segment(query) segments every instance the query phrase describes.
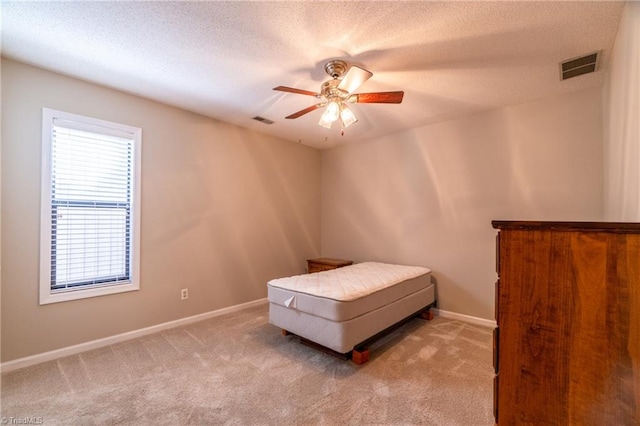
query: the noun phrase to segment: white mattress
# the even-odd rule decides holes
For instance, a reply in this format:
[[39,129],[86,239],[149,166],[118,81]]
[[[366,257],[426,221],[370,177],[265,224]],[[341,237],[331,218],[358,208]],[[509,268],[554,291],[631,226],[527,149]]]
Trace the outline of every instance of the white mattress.
[[431,286],[430,270],[423,267],[387,264],[376,262],[365,262],[328,271],[271,280],[268,284],[268,299],[270,303],[292,311],[296,311],[338,322],[350,320]]

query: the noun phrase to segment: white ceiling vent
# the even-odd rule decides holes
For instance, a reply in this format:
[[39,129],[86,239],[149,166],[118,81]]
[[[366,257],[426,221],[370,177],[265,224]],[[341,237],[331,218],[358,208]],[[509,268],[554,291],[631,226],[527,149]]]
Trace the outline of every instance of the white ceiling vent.
[[265,124],[270,125],[274,123],[274,121],[268,119],[260,116],[256,116],[252,118],[255,120],[261,122]]
[[567,60],[560,63],[560,79],[563,80],[585,74],[594,72],[598,70],[601,51],[599,51],[583,56]]

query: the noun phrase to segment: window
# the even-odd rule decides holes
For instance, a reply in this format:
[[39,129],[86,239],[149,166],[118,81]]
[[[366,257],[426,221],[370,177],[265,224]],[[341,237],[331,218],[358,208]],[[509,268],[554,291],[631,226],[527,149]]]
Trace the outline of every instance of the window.
[[119,124],[44,108],[43,113],[42,201],[41,232],[40,304],[60,302],[139,289],[139,241],[140,159],[141,129]]

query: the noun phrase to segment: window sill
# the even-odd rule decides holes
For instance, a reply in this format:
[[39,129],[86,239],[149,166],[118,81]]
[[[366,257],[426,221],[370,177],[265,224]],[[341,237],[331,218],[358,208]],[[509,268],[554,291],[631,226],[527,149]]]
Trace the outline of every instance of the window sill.
[[49,289],[40,292],[40,305],[56,303],[89,298],[132,291],[136,291],[140,288],[139,284],[128,283],[126,284],[111,285],[77,290],[62,291],[51,293]]

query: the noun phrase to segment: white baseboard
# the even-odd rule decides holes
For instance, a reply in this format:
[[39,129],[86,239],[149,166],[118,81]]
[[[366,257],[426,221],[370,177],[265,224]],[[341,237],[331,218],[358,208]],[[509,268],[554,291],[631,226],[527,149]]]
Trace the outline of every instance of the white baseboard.
[[3,373],[68,356],[73,355],[86,351],[99,348],[168,329],[204,320],[267,303],[267,298],[257,300],[196,315],[136,330],[59,349],[9,361],[0,364],[0,372]]
[[473,324],[486,327],[494,328],[498,325],[495,320],[491,320],[475,317],[457,313],[439,309],[433,309],[435,314],[444,318],[454,319]]
[[[264,298],[253,301],[225,308],[175,320],[160,324],[112,336],[83,343],[1,363],[0,368],[1,373],[12,371],[45,362],[91,350],[143,336],[176,327],[204,320],[267,303],[267,299]],[[496,327],[496,321],[466,315],[439,309],[432,309],[436,315],[477,325],[492,328]]]

